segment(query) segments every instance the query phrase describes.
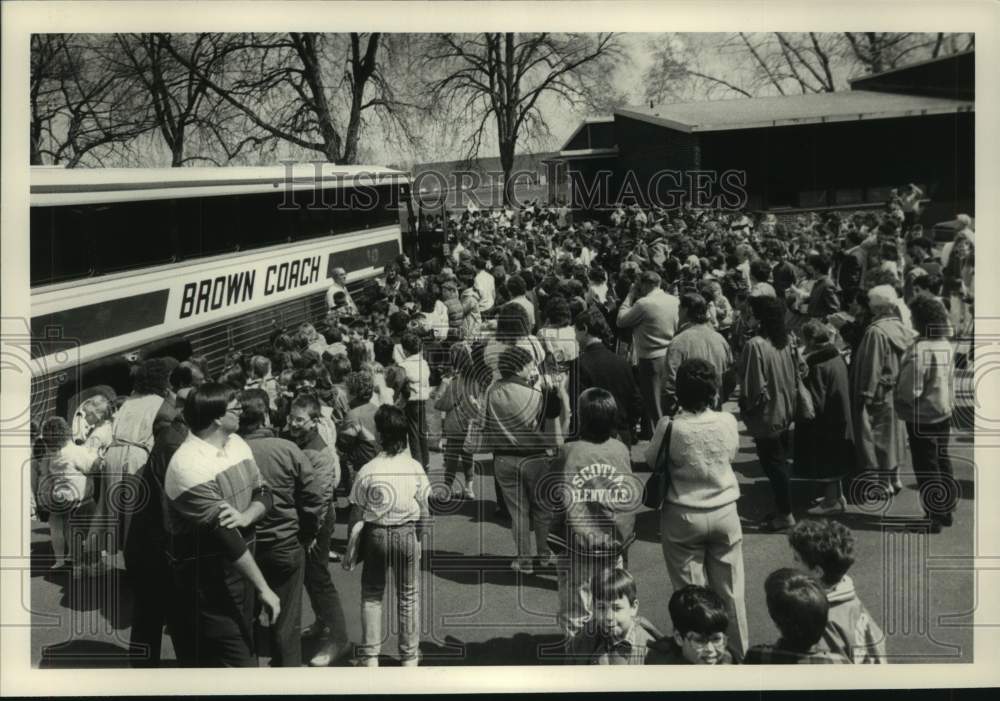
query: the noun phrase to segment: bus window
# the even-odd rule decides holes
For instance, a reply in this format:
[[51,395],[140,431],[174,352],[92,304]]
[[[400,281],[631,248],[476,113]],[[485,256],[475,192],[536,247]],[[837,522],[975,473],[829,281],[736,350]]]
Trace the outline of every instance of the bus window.
[[201,198],[201,227],[198,250],[184,256],[187,257],[208,256],[232,252],[237,250],[239,238],[238,232],[239,206],[238,198],[231,196]]
[[287,213],[277,209],[282,200],[280,195],[269,193],[243,195],[238,198],[238,245],[242,251],[289,242],[292,229]]
[[92,228],[87,222],[85,208],[65,206],[61,207],[36,207],[31,209],[30,222],[30,285],[34,286],[87,277],[94,272]]
[[98,274],[125,271],[172,262],[175,254],[175,245],[173,231],[175,213],[172,206],[173,200],[154,200],[146,202],[127,202],[92,205],[92,222],[97,248],[95,255]]

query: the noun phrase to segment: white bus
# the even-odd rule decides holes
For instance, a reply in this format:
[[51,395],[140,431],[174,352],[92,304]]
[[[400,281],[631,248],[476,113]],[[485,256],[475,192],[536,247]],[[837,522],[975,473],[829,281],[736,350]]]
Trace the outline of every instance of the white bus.
[[105,384],[119,392],[128,391],[130,360],[143,357],[205,355],[216,368],[230,349],[248,349],[267,342],[274,330],[323,319],[332,268],[345,268],[351,289],[376,275],[402,251],[404,226],[412,219],[408,174],[381,167],[290,164],[282,166],[238,168],[94,169],[33,168],[31,174],[30,241],[32,418],[37,420],[55,412],[67,417],[82,390]]

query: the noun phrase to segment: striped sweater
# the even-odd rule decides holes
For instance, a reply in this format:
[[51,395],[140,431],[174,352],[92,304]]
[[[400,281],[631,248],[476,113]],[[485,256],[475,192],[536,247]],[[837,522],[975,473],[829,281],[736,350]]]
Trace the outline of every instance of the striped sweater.
[[218,449],[190,432],[171,459],[166,472],[164,488],[169,507],[167,520],[171,538],[171,554],[178,559],[222,555],[233,561],[243,555],[253,538],[253,528],[239,530],[220,527],[218,521],[219,509],[224,501],[239,511],[245,511],[253,501],[259,501],[270,510],[271,496],[246,442],[237,435],[230,435],[222,449]]

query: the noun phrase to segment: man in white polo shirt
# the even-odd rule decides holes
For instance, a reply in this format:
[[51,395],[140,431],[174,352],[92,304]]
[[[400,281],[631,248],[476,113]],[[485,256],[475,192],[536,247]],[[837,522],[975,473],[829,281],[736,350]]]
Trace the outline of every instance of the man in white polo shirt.
[[341,267],[336,267],[331,272],[333,280],[327,292],[326,298],[328,309],[333,309],[337,307],[337,302],[335,298],[338,292],[343,292],[346,307],[344,308],[346,312],[352,316],[357,315],[358,309],[347,287],[347,275],[345,269]]

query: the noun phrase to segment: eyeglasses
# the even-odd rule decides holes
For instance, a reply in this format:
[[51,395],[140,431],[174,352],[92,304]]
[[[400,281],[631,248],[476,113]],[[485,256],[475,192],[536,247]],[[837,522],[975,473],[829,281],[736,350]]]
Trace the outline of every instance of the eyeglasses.
[[727,641],[727,636],[723,633],[717,633],[706,636],[694,632],[690,632],[685,635],[685,640],[699,648],[703,648],[711,646],[716,647],[722,647],[726,645]]
[[243,413],[243,409],[241,405],[234,406],[229,406],[226,408],[227,413],[231,413],[235,415],[240,415]]

